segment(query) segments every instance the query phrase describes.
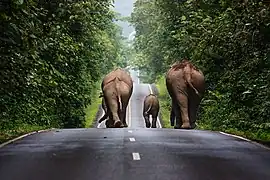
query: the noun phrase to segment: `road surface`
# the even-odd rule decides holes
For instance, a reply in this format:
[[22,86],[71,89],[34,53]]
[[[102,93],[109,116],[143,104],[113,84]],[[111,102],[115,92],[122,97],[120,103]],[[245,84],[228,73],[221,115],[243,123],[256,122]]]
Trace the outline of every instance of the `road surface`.
[[132,122],[130,128],[114,129],[99,128],[83,129],[67,129],[55,130],[39,133],[26,137],[0,148],[0,180],[116,180],[266,180],[270,179],[270,151],[267,149],[247,141],[216,132],[192,130],[166,129],[159,128],[155,129],[145,129],[141,113],[141,98],[149,92],[146,85],[135,83],[135,92],[130,105],[130,112],[128,116]]

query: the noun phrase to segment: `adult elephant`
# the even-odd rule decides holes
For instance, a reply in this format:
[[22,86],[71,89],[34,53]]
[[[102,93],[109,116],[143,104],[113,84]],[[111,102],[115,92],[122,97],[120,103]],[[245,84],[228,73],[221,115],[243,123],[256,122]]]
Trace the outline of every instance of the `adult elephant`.
[[133,82],[130,75],[124,70],[120,68],[118,68],[113,71],[107,74],[103,79],[101,86],[102,91],[104,100],[107,107],[107,110],[104,115],[99,121],[99,123],[108,118],[106,122],[106,127],[113,127],[117,128],[124,127],[128,127],[128,126],[126,122],[126,110],[133,91]]
[[[166,84],[168,92],[172,100],[172,107],[170,116],[171,126],[174,126],[175,129],[181,129],[179,128],[188,129],[194,129],[197,116],[197,111],[202,98],[205,91],[205,79],[203,73],[197,68],[189,61],[186,59],[184,59],[180,62],[174,63],[168,71],[166,75]],[[176,118],[176,124],[174,123]]]

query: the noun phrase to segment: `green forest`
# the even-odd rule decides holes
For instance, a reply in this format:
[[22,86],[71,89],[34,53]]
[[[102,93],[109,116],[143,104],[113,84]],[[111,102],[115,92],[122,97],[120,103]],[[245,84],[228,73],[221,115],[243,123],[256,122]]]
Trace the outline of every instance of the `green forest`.
[[207,85],[207,91],[201,104],[198,120],[198,128],[212,130],[223,131],[245,136],[252,139],[265,140],[270,140],[270,43],[270,4],[265,1],[245,0],[241,1],[215,0],[206,0],[202,1],[192,0],[137,0],[130,21],[136,29],[136,36],[134,44],[136,55],[133,60],[133,64],[139,68],[144,74],[144,78],[145,82],[156,83],[159,90],[159,97],[161,101],[162,118],[166,127],[169,127],[169,119],[170,99],[166,89],[164,76],[171,64],[176,61],[187,58],[196,66],[202,70],[205,76]]
[[1,111],[0,120],[0,140],[7,139],[20,134],[36,130],[53,127],[56,128],[77,128],[86,126],[86,109],[97,100],[97,93],[100,89],[100,80],[103,75],[115,67],[125,67],[126,63],[124,38],[121,35],[121,28],[114,23],[118,17],[116,13],[111,9],[112,2],[109,0],[89,0],[85,1],[71,0],[65,1],[53,0],[49,1],[41,0],[37,1],[31,0],[8,0],[0,3],[1,31],[0,39],[1,67],[1,82],[0,89],[1,93],[0,106]]

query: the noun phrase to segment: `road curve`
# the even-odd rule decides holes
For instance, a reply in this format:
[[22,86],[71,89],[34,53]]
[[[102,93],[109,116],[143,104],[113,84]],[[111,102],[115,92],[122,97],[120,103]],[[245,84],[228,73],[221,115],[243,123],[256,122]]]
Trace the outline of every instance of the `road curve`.
[[105,129],[92,128],[90,129],[74,129],[56,130],[35,134],[24,138],[0,149],[0,180],[57,180],[61,179],[70,180],[149,180],[162,180],[166,179],[173,180],[256,180],[265,180],[270,179],[270,151],[261,147],[246,141],[215,132],[190,130],[131,128],[113,129],[115,128]]

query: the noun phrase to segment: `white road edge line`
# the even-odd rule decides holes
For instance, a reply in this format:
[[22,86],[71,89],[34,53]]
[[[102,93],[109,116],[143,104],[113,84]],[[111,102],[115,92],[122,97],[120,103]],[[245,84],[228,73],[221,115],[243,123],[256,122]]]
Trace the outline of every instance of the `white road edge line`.
[[140,160],[140,154],[138,153],[132,153],[133,159],[134,160]]
[[[163,128],[162,127],[159,117],[157,117],[157,121],[159,128]],[[150,84],[148,84],[149,89],[151,94],[155,94],[153,92]]]
[[270,150],[270,148],[264,145],[251,140],[244,138],[243,137],[231,134],[220,131],[218,132],[221,133],[221,134],[233,137],[241,139],[252,143],[259,146],[268,150]]
[[135,142],[135,138],[130,138],[128,139],[132,142]]
[[221,134],[233,137],[237,138],[250,142],[251,140],[244,138],[243,137],[231,134],[229,134],[221,131],[218,133],[222,133]]
[[[105,112],[102,108],[102,113],[101,117],[103,117],[105,113]],[[100,128],[102,123],[99,123],[97,127],[98,128]]]
[[132,131],[130,130],[127,132],[132,133]]
[[28,136],[38,133],[42,132],[46,132],[56,129],[54,128],[50,128],[52,129],[41,130],[28,133],[20,136],[16,138],[10,140],[1,144],[0,143],[0,148],[1,148],[11,143],[21,139]]

